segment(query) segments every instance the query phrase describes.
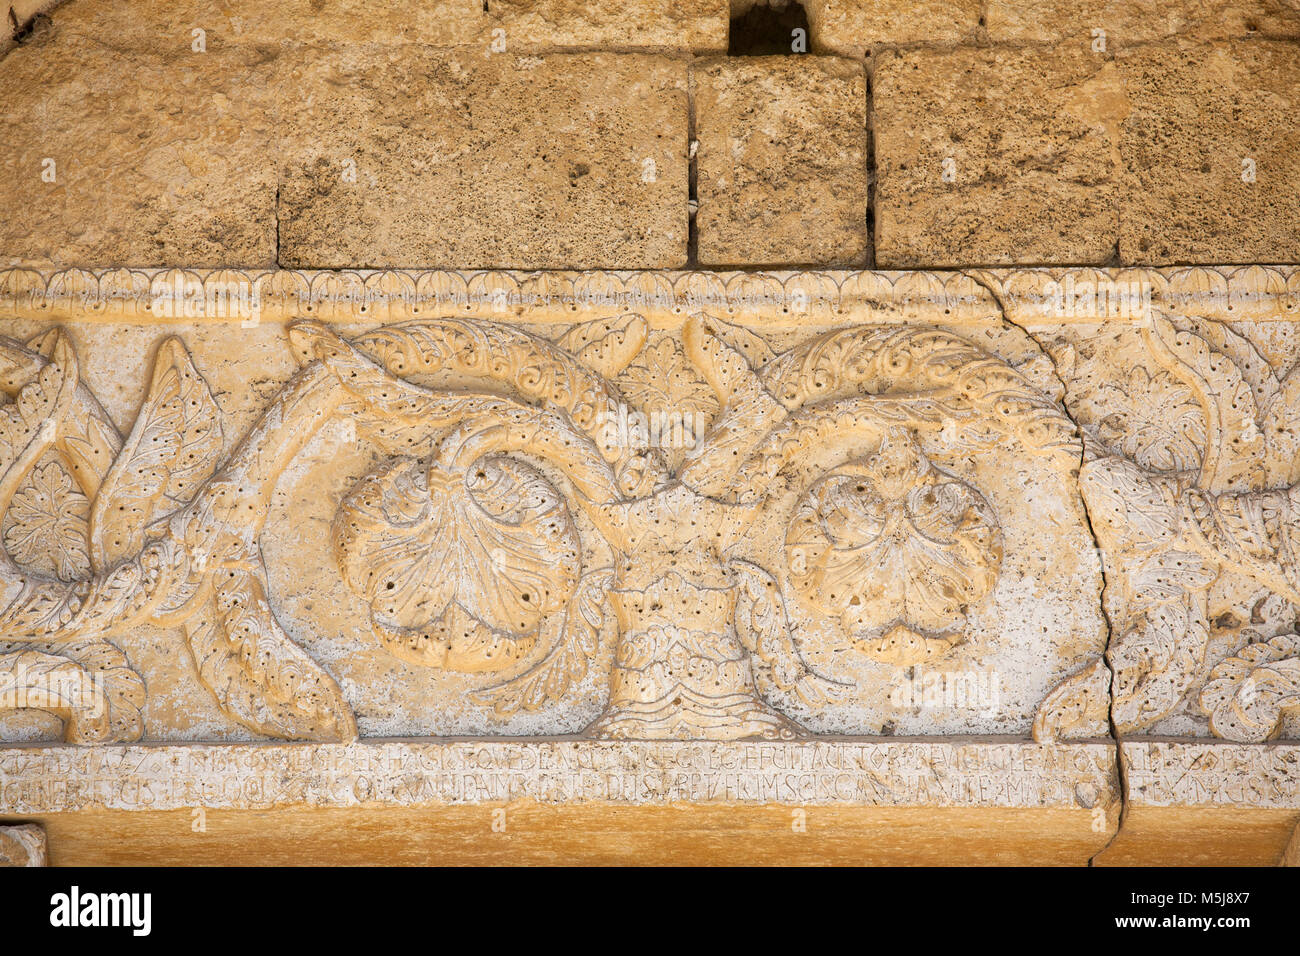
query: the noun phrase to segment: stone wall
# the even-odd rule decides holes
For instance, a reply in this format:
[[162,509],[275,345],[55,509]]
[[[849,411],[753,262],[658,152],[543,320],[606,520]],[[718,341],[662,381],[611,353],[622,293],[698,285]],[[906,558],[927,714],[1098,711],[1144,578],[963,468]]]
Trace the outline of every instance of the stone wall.
[[[1300,9],[1290,1],[977,3],[482,0],[421,3],[76,1],[13,6],[0,84],[0,823],[46,826],[53,863],[196,860],[166,835],[179,815],[212,813],[234,837],[202,846],[201,860],[329,859],[331,827],[425,830],[421,851],[500,861],[510,847],[465,846],[458,833],[501,808],[528,807],[520,859],[949,862],[956,856],[1039,863],[1272,862],[1294,858],[1300,698],[1300,222]],[[713,837],[712,859],[652,822],[682,813]],[[608,837],[596,848],[566,844],[559,834],[579,820]],[[303,838],[268,844],[266,813]]]
[[541,2],[353,3],[129,3],[77,0],[23,22],[37,4],[13,7],[24,38],[4,59],[6,152],[0,171],[0,200],[26,212],[0,226],[0,260],[29,265],[531,268],[642,268],[875,265],[890,269],[1028,264],[1148,265],[1293,261],[1300,241],[1300,136],[1287,121],[1300,96],[1300,9],[1286,2],[908,3],[820,0],[806,4],[807,35],[784,38],[810,55],[729,57],[726,0],[634,4]]

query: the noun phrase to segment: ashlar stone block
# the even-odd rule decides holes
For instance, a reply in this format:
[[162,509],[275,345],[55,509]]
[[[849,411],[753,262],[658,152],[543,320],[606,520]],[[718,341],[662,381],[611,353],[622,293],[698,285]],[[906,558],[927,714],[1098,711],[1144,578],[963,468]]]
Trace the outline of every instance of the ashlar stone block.
[[1138,264],[1292,262],[1300,259],[1300,128],[1291,120],[1300,110],[1300,44],[1258,40],[1195,44],[1185,42],[1145,46],[1119,54],[1117,61],[1131,109],[1121,128],[1120,147],[1124,161],[1119,250],[1122,262]]
[[1055,49],[958,49],[950,51],[916,50],[881,54],[874,73],[873,122],[877,179],[875,197],[876,263],[887,268],[935,267],[1021,263],[1102,263],[1113,259],[1118,234],[1121,124],[1131,110],[1116,65],[1079,48]]
[[119,50],[95,40],[48,35],[10,51],[0,62],[0,83],[6,93],[0,101],[0,200],[7,212],[0,220],[0,261],[31,265],[162,266],[182,263],[194,267],[274,265],[275,251],[275,53],[245,48],[195,53],[187,46],[167,55]]
[[915,44],[938,45],[953,45],[974,40],[981,24],[981,3],[977,0],[924,0],[918,3],[901,3],[896,0],[809,0],[804,4],[815,49],[850,56],[860,56],[878,47]]
[[282,264],[306,267],[453,265],[457,267],[560,268],[582,266],[629,269],[679,266],[685,262],[688,230],[687,79],[684,61],[642,55],[572,54],[526,57],[385,47],[362,50],[322,50],[300,57],[286,74],[279,213]]
[[868,200],[866,82],[862,65],[840,58],[794,56],[733,58],[704,62],[695,73],[699,261],[705,265],[862,264],[868,254],[867,215]]
[[1063,0],[991,0],[987,12],[987,32],[993,43],[1023,43],[1027,42],[1076,43],[1099,52],[1178,36],[1216,38],[1259,36],[1300,37],[1300,6],[1269,0]]

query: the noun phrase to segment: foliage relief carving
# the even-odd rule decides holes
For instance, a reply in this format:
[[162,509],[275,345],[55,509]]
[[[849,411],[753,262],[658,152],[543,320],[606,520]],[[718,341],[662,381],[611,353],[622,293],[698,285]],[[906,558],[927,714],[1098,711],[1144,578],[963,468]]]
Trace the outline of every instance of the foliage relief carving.
[[[669,356],[637,315],[578,326],[555,343],[528,330],[471,318],[419,319],[375,328],[348,341],[322,322],[294,322],[287,337],[301,368],[275,395],[256,423],[227,449],[216,402],[179,339],[161,343],[145,400],[125,440],[79,378],[75,349],[58,329],[26,344],[3,340],[6,435],[0,514],[58,516],[67,555],[54,568],[33,567],[19,548],[0,557],[2,667],[17,676],[35,666],[80,668],[106,675],[107,721],[93,722],[64,705],[69,740],[131,739],[140,735],[144,683],[110,639],[138,623],[184,628],[200,679],[226,714],[263,736],[324,740],[355,737],[356,721],[335,679],[290,638],[276,618],[258,543],[277,478],[317,430],[333,417],[346,417],[386,458],[338,502],[332,535],[339,574],[368,605],[375,638],[394,656],[420,667],[495,675],[476,697],[502,714],[554,705],[588,674],[602,640],[613,640],[606,709],[588,733],[609,738],[785,738],[804,734],[797,717],[823,707],[844,689],[806,664],[790,614],[790,600],[842,625],[858,651],[895,664],[931,659],[960,642],[968,609],[991,593],[1003,548],[998,516],[982,490],[929,462],[918,436],[954,433],[971,449],[1001,450],[1010,440],[1069,469],[1081,456],[1077,430],[1055,401],[1008,364],[953,332],[927,327],[865,326],[831,331],[780,354],[745,330],[699,313],[687,320]],[[670,364],[711,392],[708,432],[678,456],[619,438],[608,427],[653,362]],[[739,546],[758,522],[774,516],[785,529],[787,568],[764,567],[740,556]],[[63,511],[11,504],[28,484],[48,489]],[[587,566],[582,535],[595,533],[614,557],[610,566]],[[472,384],[443,389],[422,384],[440,372]]]

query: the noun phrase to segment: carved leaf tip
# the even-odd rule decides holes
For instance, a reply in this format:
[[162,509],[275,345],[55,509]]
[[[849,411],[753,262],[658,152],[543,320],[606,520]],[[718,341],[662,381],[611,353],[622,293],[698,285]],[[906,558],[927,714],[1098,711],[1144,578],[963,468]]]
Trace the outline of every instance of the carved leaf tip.
[[285,633],[269,605],[260,574],[232,570],[216,582],[209,608],[187,622],[186,631],[202,682],[209,688],[224,712],[249,728],[270,737],[327,742],[355,740],[358,732],[354,716],[335,680]]
[[105,569],[140,553],[149,524],[187,503],[216,470],[224,443],[220,409],[180,339],[171,336],[159,347],[147,395],[126,442],[100,486],[91,514],[91,556],[95,568]]

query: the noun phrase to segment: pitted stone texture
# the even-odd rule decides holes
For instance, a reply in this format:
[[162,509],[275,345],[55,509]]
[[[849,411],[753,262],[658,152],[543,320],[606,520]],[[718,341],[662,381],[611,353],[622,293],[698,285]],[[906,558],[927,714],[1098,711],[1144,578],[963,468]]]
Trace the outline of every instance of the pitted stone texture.
[[1300,37],[1300,7],[1275,0],[1067,0],[991,0],[987,14],[988,37],[994,42],[1075,42],[1088,49],[1099,37],[1092,31],[1103,30],[1106,47],[1153,41],[1178,35],[1211,38],[1258,36]]
[[730,9],[727,0],[636,0],[630,3],[611,0],[588,2],[581,0],[492,0],[487,17],[489,31],[502,28],[507,50],[584,48],[599,49],[655,48],[691,50],[699,52],[723,52],[727,46]]
[[755,57],[708,61],[696,74],[696,119],[698,140],[698,251],[702,265],[861,264],[868,255],[867,222],[868,192],[865,76],[860,64],[849,60],[817,57]]
[[1144,47],[1121,54],[1117,61],[1133,109],[1121,129],[1125,174],[1119,254],[1125,263],[1168,264],[1195,262],[1290,262],[1300,257],[1300,130],[1292,120],[1300,109],[1300,45],[1278,41],[1239,41],[1200,45],[1181,43]]
[[48,865],[47,845],[44,830],[38,825],[29,824],[16,826],[0,826],[0,867],[42,867]]
[[929,44],[955,44],[973,40],[980,24],[981,3],[977,0],[925,0],[919,3],[905,4],[889,0],[808,0],[804,4],[815,50],[858,56],[876,46],[920,43]]
[[1080,49],[968,49],[882,53],[876,67],[873,123],[877,161],[876,214],[876,262],[886,268],[1026,263],[1102,263],[1113,257],[1118,228],[1119,125],[1129,110],[1115,66]]
[[1031,809],[1089,813],[1099,808],[1113,823],[1119,798],[1113,745],[1093,743],[1047,747],[1019,741],[846,741],[732,742],[625,741],[610,745],[588,741],[505,740],[466,742],[416,741],[361,741],[346,745],[216,745],[103,747],[92,770],[74,747],[0,749],[0,779],[9,784],[4,812],[38,814],[93,810],[152,811],[189,808],[200,799],[208,809],[267,810],[281,808],[446,807],[526,800],[550,806],[584,802],[630,806],[697,804]]
[[79,34],[118,48],[142,49],[162,53],[191,49],[196,29],[204,31],[203,41],[210,52],[232,45],[299,43],[415,43],[442,46],[487,44],[490,38],[481,0],[389,0],[379,5],[361,0],[278,0],[274,5],[256,0],[226,0],[218,5],[202,0],[76,0],[58,7],[51,16],[58,34]]
[[274,52],[247,49],[195,54],[187,47],[166,55],[120,51],[92,40],[51,32],[10,52],[0,63],[0,126],[5,132],[0,153],[0,262],[44,266],[75,264],[154,266],[181,264],[193,267],[273,265],[275,256],[273,134],[277,109],[269,92],[277,65]]
[[471,46],[487,50],[494,42],[513,53],[544,50],[652,48],[719,51],[726,48],[729,9],[726,0],[642,0],[629,4],[613,2],[581,3],[571,0],[500,0],[489,5],[479,0],[394,0],[378,5],[360,0],[286,0],[271,5],[257,0],[233,0],[217,5],[199,0],[145,0],[128,4],[115,0],[78,0],[56,11],[53,22],[60,31],[79,33],[117,45],[163,52],[191,45],[193,29],[204,29],[210,50],[229,44],[267,43],[416,44],[444,47]]
[[568,267],[647,268],[679,266],[685,261],[687,232],[686,68],[683,62],[651,56],[558,54],[542,58],[393,49],[313,51],[288,71],[279,214],[282,265],[317,267],[440,265],[471,267],[563,268]]

